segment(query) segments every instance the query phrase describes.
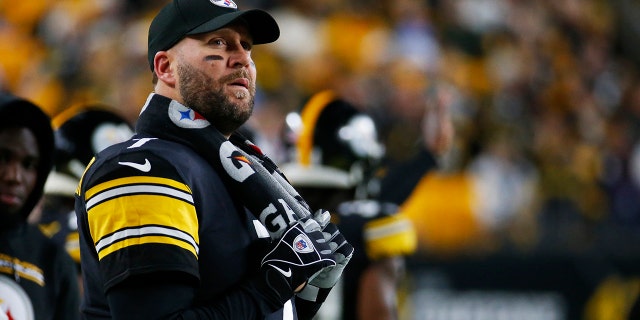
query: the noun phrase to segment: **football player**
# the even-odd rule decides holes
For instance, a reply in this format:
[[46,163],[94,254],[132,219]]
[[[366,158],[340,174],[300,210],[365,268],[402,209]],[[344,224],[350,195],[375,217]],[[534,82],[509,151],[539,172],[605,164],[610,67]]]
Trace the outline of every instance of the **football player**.
[[[343,275],[340,302],[342,319],[396,319],[399,313],[397,294],[398,285],[404,274],[404,257],[413,253],[417,245],[417,237],[411,221],[398,211],[403,199],[407,199],[423,175],[437,168],[437,156],[446,151],[446,144],[452,140],[453,131],[444,100],[430,112],[425,113],[424,147],[414,158],[390,169],[384,164],[385,148],[381,142],[375,122],[371,117],[343,99],[334,91],[328,90],[317,93],[310,98],[298,113],[288,114],[286,122],[285,142],[291,146],[291,160],[280,167],[290,181],[311,206],[332,209],[332,220],[336,222],[347,239],[355,248],[355,253]],[[379,190],[388,190],[382,195]]]

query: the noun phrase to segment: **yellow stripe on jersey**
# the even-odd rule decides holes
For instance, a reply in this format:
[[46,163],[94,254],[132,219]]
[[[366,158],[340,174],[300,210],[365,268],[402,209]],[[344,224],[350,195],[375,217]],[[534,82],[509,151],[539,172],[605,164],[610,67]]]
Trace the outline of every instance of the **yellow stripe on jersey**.
[[103,192],[95,194],[92,198],[87,198],[86,205],[87,212],[93,207],[112,198],[116,198],[124,195],[147,194],[157,194],[179,199],[193,204],[192,194],[164,186],[145,184],[137,184],[133,185],[127,185],[104,190]]
[[73,231],[68,234],[65,241],[65,249],[76,263],[80,263],[80,257],[79,238],[79,234],[77,231]]
[[[123,195],[98,204],[88,212],[89,227],[93,238],[96,243],[96,250],[100,259],[114,250],[109,250],[108,247],[128,238],[134,237],[143,238],[149,236],[164,235],[164,240],[154,242],[175,245],[176,239],[189,244],[188,250],[197,257],[199,252],[198,224],[195,207],[191,204],[170,197],[158,195]],[[141,239],[140,244],[145,242]]]
[[156,227],[144,227],[137,230],[132,229],[128,230],[124,230],[123,233],[129,233],[130,237],[120,241],[112,242],[110,246],[106,247],[98,253],[99,259],[101,259],[111,253],[124,248],[137,245],[153,243],[170,244],[180,247],[193,253],[193,246],[183,241],[170,238],[163,235],[151,235],[153,231],[144,231],[148,228],[158,228]]
[[132,184],[136,185],[147,184],[152,184],[165,185],[191,194],[190,188],[184,184],[171,179],[147,176],[131,176],[133,177],[128,177],[116,179],[102,183],[98,185],[93,187],[86,192],[85,196],[87,200],[92,197],[97,193],[104,191],[104,190],[120,186],[128,185]]
[[368,222],[365,226],[364,235],[367,255],[370,259],[375,260],[382,258],[395,256],[412,254],[415,250],[417,246],[417,235],[410,220],[409,220],[401,214],[379,218]]
[[81,178],[76,188],[76,192],[75,190],[76,195],[79,195],[80,193],[81,186],[85,175],[90,166],[92,166],[95,161],[95,157],[93,157],[87,165]]
[[[90,232],[94,240],[99,259],[118,250],[129,246],[147,243],[158,243],[178,246],[189,251],[197,258],[199,251],[198,220],[189,188],[185,185],[169,179],[150,177],[129,177],[115,180],[101,184],[87,191],[86,207]],[[164,185],[157,185],[160,181]]]
[[27,279],[34,282],[43,288],[45,285],[45,278],[43,270],[37,266],[31,263],[24,261],[12,256],[5,254],[0,253],[0,273],[13,274],[17,275],[21,278]]

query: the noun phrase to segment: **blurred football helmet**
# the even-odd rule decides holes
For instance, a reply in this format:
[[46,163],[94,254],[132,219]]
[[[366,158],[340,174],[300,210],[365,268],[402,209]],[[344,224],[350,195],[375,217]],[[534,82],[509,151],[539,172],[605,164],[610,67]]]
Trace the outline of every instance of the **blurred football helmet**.
[[52,124],[55,131],[55,145],[56,149],[54,167],[45,186],[45,194],[73,195],[80,179],[87,165],[96,153],[113,144],[127,140],[133,135],[133,130],[130,124],[122,117],[106,107],[98,104],[68,109],[52,119]]
[[52,125],[54,129],[55,144],[54,167],[45,183],[44,192],[44,201],[40,215],[37,220],[38,225],[43,232],[57,242],[64,245],[67,251],[76,262],[80,263],[79,247],[76,218],[74,210],[74,194],[79,182],[86,167],[96,153],[113,144],[127,140],[133,135],[132,127],[125,119],[102,105],[89,105],[84,107],[70,108],[52,119]]
[[354,188],[366,181],[381,159],[385,152],[384,147],[379,140],[376,126],[372,118],[365,114],[349,103],[339,98],[334,92],[327,90],[318,93],[311,97],[298,113],[287,114],[284,139],[290,150],[288,158],[291,160],[281,165],[281,169],[293,185],[297,187],[314,188],[334,188],[345,189]]

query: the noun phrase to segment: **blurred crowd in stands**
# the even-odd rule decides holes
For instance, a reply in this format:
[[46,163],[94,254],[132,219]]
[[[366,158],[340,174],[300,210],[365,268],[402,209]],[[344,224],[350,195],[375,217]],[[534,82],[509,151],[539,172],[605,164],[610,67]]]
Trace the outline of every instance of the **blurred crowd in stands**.
[[[640,49],[639,6],[627,0],[384,0],[320,1],[237,0],[241,8],[259,7],[272,13],[281,26],[280,40],[253,50],[259,75],[259,92],[252,124],[260,133],[257,143],[277,162],[285,155],[280,138],[286,113],[298,109],[308,96],[327,87],[336,90],[379,120],[389,157],[400,162],[417,150],[422,115],[436,85],[446,86],[455,93],[450,110],[456,132],[452,149],[441,159],[442,171],[433,176],[422,196],[430,199],[428,210],[411,214],[419,231],[421,251],[436,254],[458,254],[469,252],[556,250],[579,252],[608,247],[616,254],[633,249],[640,232]],[[98,102],[112,106],[133,123],[151,88],[151,74],[146,59],[146,36],[151,17],[165,2],[156,0],[32,0],[24,1],[0,1],[0,87],[32,100],[53,116],[74,105]]]

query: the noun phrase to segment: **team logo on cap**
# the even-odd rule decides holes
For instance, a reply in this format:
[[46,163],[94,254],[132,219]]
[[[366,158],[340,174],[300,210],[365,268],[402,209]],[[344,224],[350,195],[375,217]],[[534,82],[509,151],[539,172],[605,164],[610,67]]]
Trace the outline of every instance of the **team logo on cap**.
[[229,8],[237,9],[237,5],[231,0],[211,0],[209,1],[215,5],[222,7]]
[[175,101],[172,101],[169,106],[168,111],[169,117],[173,123],[182,128],[193,129],[197,129],[206,127],[210,125],[210,124],[203,116],[191,109]]

